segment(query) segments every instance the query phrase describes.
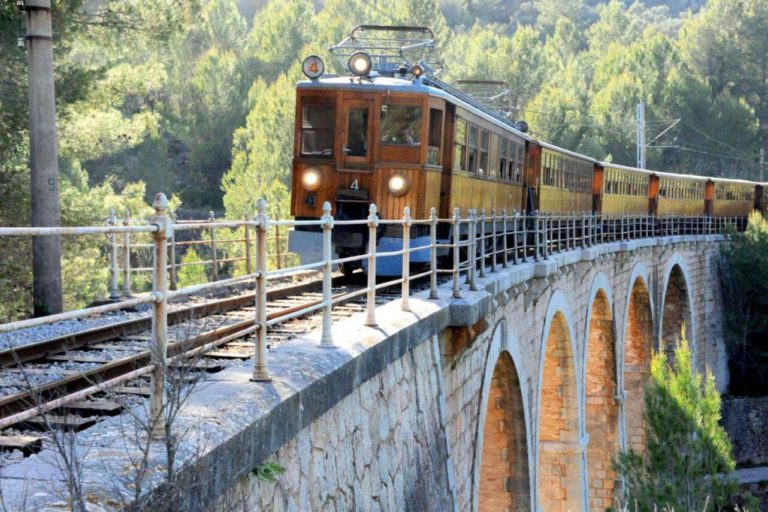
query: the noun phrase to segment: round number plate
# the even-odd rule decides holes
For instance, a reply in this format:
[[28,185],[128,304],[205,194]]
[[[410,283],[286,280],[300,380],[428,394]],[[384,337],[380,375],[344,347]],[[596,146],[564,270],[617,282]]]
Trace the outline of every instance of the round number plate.
[[314,55],[310,55],[303,61],[302,70],[307,77],[311,79],[315,79],[319,77],[323,74],[324,70],[324,64],[323,60],[319,57]]

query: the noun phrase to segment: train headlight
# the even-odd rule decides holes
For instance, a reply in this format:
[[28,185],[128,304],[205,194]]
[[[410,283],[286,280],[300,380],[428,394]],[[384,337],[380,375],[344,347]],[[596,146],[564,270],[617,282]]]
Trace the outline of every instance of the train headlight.
[[311,167],[306,169],[302,175],[301,181],[303,186],[306,190],[311,191],[317,190],[320,186],[321,182],[321,173],[318,168]]
[[404,176],[399,174],[395,174],[389,178],[387,185],[390,192],[392,194],[395,196],[401,196],[407,193],[409,186],[409,184],[407,180]]
[[416,64],[412,66],[411,71],[411,73],[416,79],[424,74],[424,69],[420,64]]
[[359,77],[363,77],[368,76],[372,68],[372,63],[370,55],[362,50],[353,54],[348,61],[348,67],[353,74]]

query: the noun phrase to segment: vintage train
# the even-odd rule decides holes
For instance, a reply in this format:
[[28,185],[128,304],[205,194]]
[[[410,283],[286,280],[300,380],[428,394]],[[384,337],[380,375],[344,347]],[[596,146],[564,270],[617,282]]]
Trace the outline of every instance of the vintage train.
[[[651,171],[608,163],[537,140],[524,132],[524,127],[466,93],[433,77],[428,60],[409,61],[404,48],[431,48],[432,34],[427,28],[359,26],[341,44],[330,49],[345,62],[350,76],[323,75],[323,61],[314,55],[304,60],[304,71],[310,79],[297,84],[291,206],[291,214],[298,219],[319,219],[324,201],[331,202],[333,215],[339,219],[365,219],[369,203],[376,203],[381,219],[401,219],[406,204],[415,218],[427,218],[433,206],[441,218],[449,217],[453,207],[557,213],[574,212],[630,213],[656,215],[679,215],[746,216],[754,209],[763,210],[763,185],[753,182]],[[318,228],[295,229],[289,240],[290,249],[307,259],[317,259],[322,244]],[[334,250],[341,256],[365,253],[367,240],[364,227],[346,230],[334,230]],[[378,249],[393,250],[402,247],[401,228],[394,226],[379,233]],[[397,274],[402,270],[397,266],[377,265],[380,274]],[[411,236],[412,247],[425,244],[426,231]],[[415,31],[420,40],[393,38],[409,30]],[[428,250],[414,253],[414,262],[428,258]],[[385,36],[367,36],[384,31]]]

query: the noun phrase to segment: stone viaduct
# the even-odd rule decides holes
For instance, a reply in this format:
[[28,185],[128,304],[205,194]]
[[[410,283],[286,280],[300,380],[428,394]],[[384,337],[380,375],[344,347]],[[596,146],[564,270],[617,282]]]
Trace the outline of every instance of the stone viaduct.
[[[394,302],[377,309],[378,327],[364,327],[361,317],[353,316],[334,326],[338,349],[318,348],[319,333],[284,344],[269,353],[273,383],[249,383],[250,364],[225,370],[192,396],[182,415],[191,430],[206,433],[204,449],[186,440],[176,487],[185,491],[169,501],[165,483],[150,489],[139,507],[154,510],[307,510],[564,511],[601,510],[614,505],[619,485],[611,462],[619,450],[644,446],[643,391],[653,350],[671,348],[685,323],[697,369],[712,371],[721,390],[729,385],[720,316],[717,264],[721,236],[679,236],[608,244],[556,254],[544,261],[523,263],[485,275],[475,292],[462,285],[462,299],[450,299],[450,290],[441,288],[438,301],[416,293],[406,313]],[[113,448],[120,435],[108,422],[87,431],[93,451],[85,466],[90,499],[107,508],[116,490],[96,482],[106,467],[121,468],[126,457]],[[272,460],[287,469],[273,484],[256,477],[251,471]],[[24,477],[23,464],[10,476]]]

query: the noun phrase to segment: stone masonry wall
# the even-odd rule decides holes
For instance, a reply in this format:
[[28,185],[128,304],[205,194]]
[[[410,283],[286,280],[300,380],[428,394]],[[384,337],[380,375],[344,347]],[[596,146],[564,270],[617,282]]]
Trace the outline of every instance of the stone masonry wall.
[[438,370],[431,342],[425,342],[390,365],[384,371],[361,385],[275,453],[270,459],[287,469],[274,484],[262,481],[252,474],[238,480],[233,488],[210,509],[217,511],[333,511],[337,510],[398,511],[453,510],[453,501],[446,469],[446,445],[440,417]]

